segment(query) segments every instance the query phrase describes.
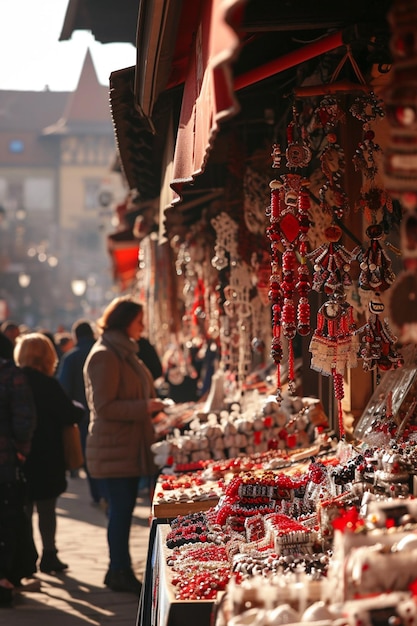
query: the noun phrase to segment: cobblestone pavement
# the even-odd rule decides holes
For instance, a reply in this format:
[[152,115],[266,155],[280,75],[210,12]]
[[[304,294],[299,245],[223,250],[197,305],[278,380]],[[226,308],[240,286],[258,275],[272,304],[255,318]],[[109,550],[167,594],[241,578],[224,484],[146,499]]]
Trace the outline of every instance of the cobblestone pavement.
[[[57,544],[60,559],[69,565],[69,569],[64,573],[57,575],[37,573],[35,579],[35,585],[40,585],[40,590],[20,593],[15,596],[14,607],[9,609],[0,608],[0,626],[98,626],[110,624],[114,626],[135,626],[139,599],[133,594],[111,591],[104,586],[103,581],[108,565],[108,556],[106,536],[106,516],[102,509],[92,506],[86,478],[82,475],[77,478],[68,478],[68,490],[60,497],[57,508],[58,514]],[[145,566],[149,534],[150,503],[146,493],[143,498],[138,497],[131,534],[131,551],[135,573],[141,580]],[[38,552],[42,552],[35,514],[34,521],[34,533]]]

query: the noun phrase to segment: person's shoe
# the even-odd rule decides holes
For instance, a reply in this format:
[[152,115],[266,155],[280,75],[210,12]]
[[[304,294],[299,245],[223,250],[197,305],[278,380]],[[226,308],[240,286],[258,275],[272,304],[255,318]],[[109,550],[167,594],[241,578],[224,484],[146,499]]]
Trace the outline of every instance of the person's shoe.
[[139,595],[141,591],[142,584],[135,576],[132,570],[108,570],[104,579],[104,584],[110,589],[114,591],[129,592]]
[[41,572],[46,573],[61,572],[68,568],[68,565],[62,562],[57,556],[57,550],[45,550],[42,556],[39,567]]

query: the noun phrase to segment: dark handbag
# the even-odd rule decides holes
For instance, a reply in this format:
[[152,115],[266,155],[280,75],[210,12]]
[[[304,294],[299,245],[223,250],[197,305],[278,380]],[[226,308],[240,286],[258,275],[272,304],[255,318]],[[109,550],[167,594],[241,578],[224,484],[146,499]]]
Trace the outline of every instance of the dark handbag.
[[84,457],[81,442],[80,430],[77,424],[72,424],[70,425],[65,425],[63,429],[63,440],[65,461],[66,469],[70,471],[80,469],[84,464]]

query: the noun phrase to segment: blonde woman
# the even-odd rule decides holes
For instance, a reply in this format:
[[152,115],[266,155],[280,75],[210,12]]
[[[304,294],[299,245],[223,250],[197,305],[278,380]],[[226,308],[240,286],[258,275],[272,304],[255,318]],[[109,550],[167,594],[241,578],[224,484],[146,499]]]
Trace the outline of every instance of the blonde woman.
[[58,360],[56,351],[51,340],[42,333],[29,333],[18,337],[14,350],[14,361],[24,372],[31,388],[37,413],[37,425],[33,436],[32,445],[23,467],[27,482],[27,493],[28,499],[27,512],[31,519],[35,505],[38,513],[39,529],[43,546],[43,552],[39,566],[41,571],[47,573],[60,572],[69,567],[58,558],[55,541],[56,529],[56,500],[67,488],[62,432],[64,425],[80,422],[84,414],[83,408],[75,405],[54,376]]

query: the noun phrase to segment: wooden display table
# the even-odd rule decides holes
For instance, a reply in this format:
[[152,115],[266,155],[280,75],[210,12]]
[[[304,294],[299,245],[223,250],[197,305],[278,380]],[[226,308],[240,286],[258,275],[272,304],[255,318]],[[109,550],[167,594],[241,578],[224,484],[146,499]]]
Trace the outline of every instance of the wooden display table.
[[197,623],[201,626],[210,626],[212,613],[215,601],[209,600],[177,600],[175,596],[175,588],[171,583],[172,572],[167,563],[167,558],[171,552],[166,545],[166,537],[170,529],[170,525],[159,523],[154,519],[152,531],[153,536],[150,542],[150,559],[148,560],[137,619],[137,626],[182,626],[189,624]]
[[[216,506],[222,493],[219,489],[216,481],[208,481],[198,487],[200,496],[195,496],[195,489],[191,488],[187,489],[176,489],[164,491],[161,485],[164,481],[164,475],[159,477],[153,494],[152,511],[153,517],[160,520],[166,520],[173,519],[180,515],[185,515],[202,511],[206,511],[212,507]],[[159,497],[162,493],[163,497]]]

